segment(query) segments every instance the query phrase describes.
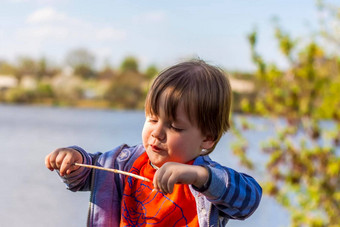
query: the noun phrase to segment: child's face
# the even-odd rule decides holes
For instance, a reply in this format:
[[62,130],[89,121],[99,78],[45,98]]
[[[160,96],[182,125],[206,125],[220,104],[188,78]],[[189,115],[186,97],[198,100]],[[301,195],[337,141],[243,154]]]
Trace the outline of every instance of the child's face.
[[159,116],[147,115],[143,130],[142,132],[143,144],[150,160],[155,166],[161,167],[166,162],[174,162],[185,163],[192,160],[200,155],[203,148],[208,149],[213,146],[213,141],[211,141],[201,133],[198,127],[194,125],[190,122],[182,104],[179,104],[176,113],[177,118],[175,122],[169,120],[164,113],[162,106],[164,106],[164,99],[162,95],[160,102]]

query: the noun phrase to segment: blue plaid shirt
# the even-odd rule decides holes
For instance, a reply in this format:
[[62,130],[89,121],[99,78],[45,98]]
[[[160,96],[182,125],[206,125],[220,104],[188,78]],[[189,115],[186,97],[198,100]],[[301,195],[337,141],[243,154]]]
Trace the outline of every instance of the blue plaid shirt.
[[[210,177],[209,184],[204,188],[198,189],[190,186],[190,189],[196,201],[198,217],[200,226],[225,226],[229,219],[244,219],[250,216],[256,210],[261,200],[262,190],[259,184],[250,176],[246,174],[238,172],[230,168],[222,166],[216,162],[212,161],[209,156],[199,156],[194,160],[194,165],[201,165],[207,167],[210,173]],[[91,191],[90,204],[88,218],[88,226],[119,226],[121,206],[121,202],[125,179],[123,175],[85,168],[81,168],[62,178],[70,191]],[[109,168],[119,169],[125,171],[129,171],[135,161],[145,150],[142,145],[130,147],[124,144],[108,152],[91,154],[86,152],[81,148],[77,146],[69,147],[78,151],[83,155],[84,163]]]

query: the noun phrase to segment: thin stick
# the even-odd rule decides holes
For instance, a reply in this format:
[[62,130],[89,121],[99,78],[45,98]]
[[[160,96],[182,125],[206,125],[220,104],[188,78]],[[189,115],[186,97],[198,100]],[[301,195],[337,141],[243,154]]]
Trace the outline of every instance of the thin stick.
[[78,163],[74,163],[74,165],[83,167],[97,169],[111,172],[125,175],[133,177],[144,181],[151,182],[153,182],[150,179],[143,177],[142,176],[127,172],[115,169],[101,167],[93,165],[82,164]]

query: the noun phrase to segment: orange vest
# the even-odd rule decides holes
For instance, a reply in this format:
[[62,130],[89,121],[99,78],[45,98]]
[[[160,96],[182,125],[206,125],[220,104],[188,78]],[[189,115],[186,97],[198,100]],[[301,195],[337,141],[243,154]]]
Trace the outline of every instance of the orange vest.
[[[130,177],[125,178],[125,186],[122,199],[121,208],[121,217],[120,226],[153,226],[199,226],[195,200],[187,184],[175,184],[173,194],[165,195],[159,191],[153,190],[153,184],[145,181]],[[156,170],[151,165],[148,157],[145,151],[135,162],[129,172],[140,175],[152,180]],[[191,164],[194,162],[192,161],[186,164]]]

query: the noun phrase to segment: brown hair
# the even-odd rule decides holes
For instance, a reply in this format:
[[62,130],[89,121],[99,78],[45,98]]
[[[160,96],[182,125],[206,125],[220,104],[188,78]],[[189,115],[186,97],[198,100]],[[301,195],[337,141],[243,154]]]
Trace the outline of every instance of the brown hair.
[[192,124],[195,124],[205,136],[211,136],[215,142],[214,147],[208,151],[212,151],[221,137],[230,127],[229,120],[232,96],[232,93],[229,81],[227,77],[220,68],[208,64],[201,60],[192,60],[175,65],[161,72],[154,81],[148,93],[145,104],[145,110],[147,114],[159,115],[159,104],[161,95],[165,94],[165,102],[164,111],[167,117],[172,120],[176,121],[176,110],[180,102],[183,102],[185,110]]

